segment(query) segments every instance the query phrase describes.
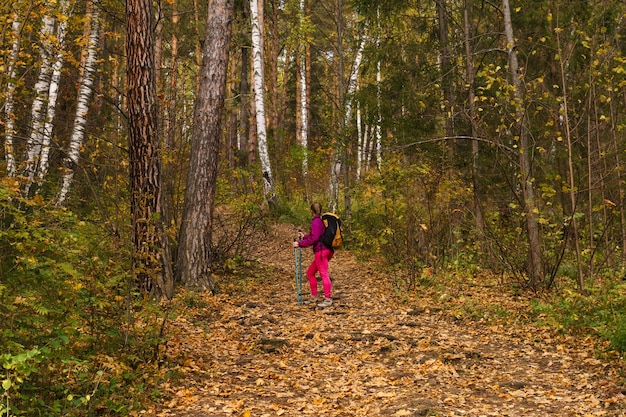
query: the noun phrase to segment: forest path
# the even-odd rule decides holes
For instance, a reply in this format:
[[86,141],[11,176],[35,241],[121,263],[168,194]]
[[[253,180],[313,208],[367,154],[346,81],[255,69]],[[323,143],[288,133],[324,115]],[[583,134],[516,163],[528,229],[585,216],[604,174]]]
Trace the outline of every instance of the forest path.
[[[332,307],[325,309],[297,305],[295,292],[293,251],[288,241],[294,232],[284,225],[275,230],[281,247],[261,258],[265,279],[243,284],[229,295],[203,296],[205,304],[195,307],[189,317],[179,317],[169,331],[173,333],[167,348],[168,359],[177,363],[183,378],[174,385],[162,386],[171,398],[151,413],[160,416],[440,416],[626,416],[626,400],[619,382],[619,366],[595,359],[592,343],[583,343],[574,338],[558,338],[546,331],[520,326],[489,325],[471,320],[456,320],[450,315],[424,304],[403,304],[394,295],[389,283],[370,265],[357,262],[348,251],[337,251],[331,263],[335,301]],[[311,257],[310,250],[303,250],[303,265],[305,269]],[[309,291],[306,277],[302,290]]]

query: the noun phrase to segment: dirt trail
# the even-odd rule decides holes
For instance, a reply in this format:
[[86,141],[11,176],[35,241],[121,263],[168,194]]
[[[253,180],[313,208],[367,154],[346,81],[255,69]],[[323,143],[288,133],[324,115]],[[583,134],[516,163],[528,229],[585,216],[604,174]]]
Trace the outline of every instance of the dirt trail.
[[[289,230],[282,228],[276,232],[287,240],[283,248],[263,258],[263,264],[275,272],[262,286],[247,286],[238,294],[205,298],[206,304],[190,319],[179,318],[172,331],[178,332],[167,347],[170,360],[177,361],[184,376],[181,385],[162,387],[171,394],[171,400],[152,411],[153,415],[166,416],[542,416],[626,416],[626,401],[619,383],[617,365],[598,361],[591,350],[574,339],[558,340],[547,333],[518,327],[489,326],[471,321],[457,321],[442,312],[399,304],[388,285],[371,267],[355,261],[348,251],[338,251],[331,264],[331,274],[334,278],[335,305],[322,310],[296,304],[294,286],[293,252],[288,243]],[[304,252],[305,266],[310,258],[308,250]]]

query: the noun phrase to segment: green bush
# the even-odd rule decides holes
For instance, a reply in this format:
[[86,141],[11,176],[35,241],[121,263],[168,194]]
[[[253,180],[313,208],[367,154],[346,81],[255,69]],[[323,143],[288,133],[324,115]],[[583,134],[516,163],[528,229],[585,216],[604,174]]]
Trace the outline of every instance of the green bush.
[[362,180],[354,194],[350,236],[352,246],[370,253],[380,253],[390,265],[401,266],[410,274],[409,285],[418,282],[424,268],[442,269],[467,261],[476,262],[466,254],[475,252],[476,248],[467,233],[471,228],[467,226],[467,212],[458,208],[471,206],[472,197],[469,191],[458,178],[449,175],[449,171],[439,171],[422,164],[415,164],[403,167],[398,159],[389,158],[382,171],[369,174]]
[[623,316],[613,327],[612,332],[609,338],[612,347],[616,350],[621,353],[626,353],[626,316]]
[[161,340],[162,312],[137,296],[129,274],[129,256],[125,246],[121,245],[98,224],[78,219],[71,211],[54,207],[38,197],[28,200],[21,199],[16,188],[6,181],[0,184],[0,318],[0,362],[3,368],[0,413],[4,416],[23,415],[74,416],[98,413],[98,409],[119,410],[118,414],[123,415],[138,404],[142,397],[129,389],[133,372],[153,362]]
[[[559,330],[564,333],[589,335],[590,334],[611,342],[612,348],[621,352],[626,351],[626,286],[623,282],[614,280],[598,281],[595,287],[590,287],[587,292],[583,294],[571,288],[564,288],[559,291],[547,295],[541,300],[535,300],[531,305],[534,319],[538,322]],[[568,283],[574,286],[574,281]]]

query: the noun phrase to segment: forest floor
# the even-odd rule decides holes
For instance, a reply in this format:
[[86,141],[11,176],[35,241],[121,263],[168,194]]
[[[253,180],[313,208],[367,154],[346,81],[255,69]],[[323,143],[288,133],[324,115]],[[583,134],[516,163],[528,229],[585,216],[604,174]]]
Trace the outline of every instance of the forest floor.
[[[626,391],[623,361],[598,358],[598,346],[591,339],[559,335],[549,329],[532,326],[525,320],[509,319],[507,324],[487,318],[504,310],[524,312],[529,303],[499,288],[476,285],[448,289],[448,299],[471,298],[476,306],[483,305],[479,319],[468,317],[467,310],[456,312],[440,308],[441,292],[436,299],[422,292],[419,298],[400,297],[390,281],[371,264],[357,261],[349,251],[339,250],[330,264],[334,285],[334,305],[325,309],[298,305],[294,281],[294,256],[290,241],[295,232],[287,226],[279,226],[274,231],[277,248],[266,248],[265,256],[261,256],[256,278],[232,283],[216,296],[202,295],[170,325],[166,354],[171,366],[175,366],[178,377],[159,387],[167,398],[143,415],[172,416],[424,416],[626,416]],[[312,255],[307,248],[303,253],[305,269]],[[306,277],[303,292],[309,291]]]

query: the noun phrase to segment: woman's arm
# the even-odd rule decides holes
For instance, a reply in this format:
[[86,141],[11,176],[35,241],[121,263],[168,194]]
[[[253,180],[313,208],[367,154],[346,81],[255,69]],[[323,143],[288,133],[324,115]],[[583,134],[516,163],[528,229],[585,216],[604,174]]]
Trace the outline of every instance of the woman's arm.
[[313,245],[317,243],[323,234],[325,229],[324,225],[322,221],[319,217],[315,217],[311,224],[311,233],[304,236],[299,242],[299,247],[308,247]]

